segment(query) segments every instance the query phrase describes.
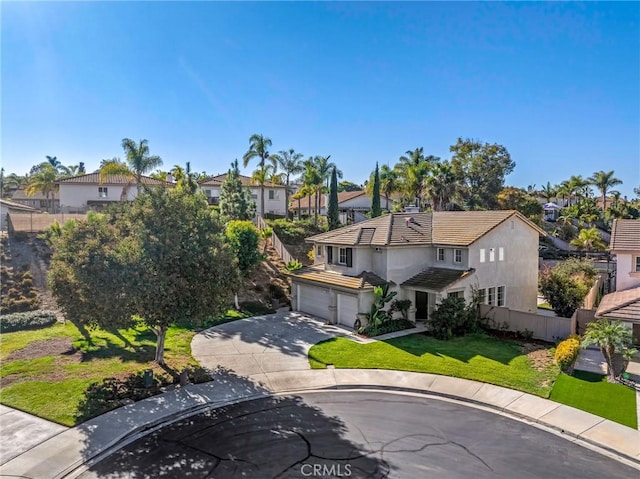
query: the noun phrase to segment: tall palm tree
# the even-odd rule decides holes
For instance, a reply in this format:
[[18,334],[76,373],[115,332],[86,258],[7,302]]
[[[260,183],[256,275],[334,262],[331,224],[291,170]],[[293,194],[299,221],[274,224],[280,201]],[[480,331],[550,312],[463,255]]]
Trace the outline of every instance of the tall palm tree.
[[456,192],[456,177],[450,163],[446,161],[441,163],[437,163],[433,168],[433,174],[424,178],[423,183],[423,189],[430,199],[432,211],[441,211],[446,210]]
[[301,160],[304,154],[296,153],[294,149],[290,148],[289,150],[282,150],[277,154],[271,156],[271,160],[282,170],[285,177],[285,201],[287,212],[287,216],[288,218],[289,205],[290,183],[290,179],[292,175],[296,175],[301,173],[305,170]]
[[632,335],[631,330],[627,329],[620,321],[611,322],[605,318],[587,324],[586,334],[583,337],[582,346],[586,347],[593,344],[599,347],[606,361],[607,367],[607,373],[609,382],[615,382],[614,357],[617,352],[621,352],[631,344],[632,340]]
[[408,150],[405,155],[401,156],[396,166],[402,189],[406,201],[413,203],[414,201],[418,203],[416,206],[422,206],[422,189],[424,178],[428,175],[431,165],[438,162],[438,158],[430,155],[426,158],[423,152],[423,147],[419,147],[414,150]]
[[[253,134],[249,140],[250,146],[248,151],[243,155],[243,166],[246,167],[253,158],[258,158],[258,169],[265,172],[266,162],[270,157],[268,149],[272,144],[272,140],[261,135],[257,134]],[[259,175],[264,180],[260,183],[261,199],[261,204],[260,213],[261,217],[264,217],[265,202],[264,193],[264,183],[266,180],[266,175]]]
[[584,198],[588,197],[590,189],[589,186],[591,184],[580,175],[570,177],[569,182],[569,186],[571,190],[571,193],[577,197],[579,202]]
[[[316,162],[313,157],[310,157],[304,161],[304,167],[305,169],[302,178],[303,184],[303,188],[309,196],[315,194],[314,209],[314,213],[315,223],[317,224],[318,219],[319,191],[323,185],[323,179],[318,170]],[[309,209],[309,214],[311,214],[310,207]],[[310,197],[308,202],[310,203]]]
[[612,170],[608,172],[602,171],[596,172],[587,180],[600,191],[602,196],[603,211],[606,211],[607,207],[606,202],[606,196],[608,191],[614,186],[622,184],[622,181],[615,177],[614,176],[615,172]]
[[191,171],[190,162],[186,162],[186,168],[182,168],[182,167],[178,165],[174,165],[174,167],[171,171],[172,176],[175,178],[176,184],[176,189],[188,192],[191,194],[195,194],[198,188],[198,185],[196,177],[197,174]]
[[588,252],[595,251],[600,251],[604,250],[606,246],[603,241],[597,228],[581,229],[577,238],[571,240],[570,244],[577,247],[581,250]]
[[552,186],[550,182],[548,181],[546,185],[542,185],[541,188],[540,193],[542,197],[546,199],[547,202],[551,202],[552,199],[556,197],[557,193],[557,188],[556,186]]
[[122,162],[114,158],[101,164],[100,172],[100,176],[102,180],[109,175],[121,174],[133,179],[136,185],[138,196],[141,192],[142,188],[142,176],[146,173],[158,168],[162,165],[162,159],[156,155],[149,155],[148,141],[144,139],[137,143],[130,139],[126,138],[122,140],[122,146],[126,156],[126,162]]
[[[29,181],[26,190],[27,195],[31,196],[39,191],[49,200],[49,211],[53,212],[53,201],[55,196],[55,192],[57,187],[58,173],[55,167],[47,162],[45,162],[40,165],[40,169],[34,174],[29,177]],[[49,199],[49,194],[52,197]]]
[[560,206],[564,207],[567,206],[567,201],[564,200],[568,199],[566,198],[571,196],[571,188],[568,181],[566,180],[556,186],[556,199],[558,198],[562,198],[564,203]]

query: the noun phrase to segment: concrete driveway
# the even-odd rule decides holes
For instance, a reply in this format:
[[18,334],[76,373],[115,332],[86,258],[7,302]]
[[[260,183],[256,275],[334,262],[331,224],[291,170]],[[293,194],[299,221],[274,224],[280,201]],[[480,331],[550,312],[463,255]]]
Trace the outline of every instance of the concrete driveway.
[[193,357],[204,367],[211,370],[222,368],[232,370],[238,375],[252,377],[259,380],[266,373],[287,371],[310,370],[307,354],[312,345],[332,337],[352,335],[348,329],[326,324],[305,314],[287,311],[270,315],[254,317],[235,321],[211,328],[196,335],[192,341],[191,348]]

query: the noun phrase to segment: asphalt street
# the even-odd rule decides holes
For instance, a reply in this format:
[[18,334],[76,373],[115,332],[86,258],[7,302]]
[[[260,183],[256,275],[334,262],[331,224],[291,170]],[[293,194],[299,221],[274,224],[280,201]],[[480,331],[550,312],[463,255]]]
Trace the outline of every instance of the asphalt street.
[[374,478],[507,478],[511,479],[576,477],[581,479],[624,478],[637,477],[637,471],[611,459],[533,426],[489,412],[445,401],[395,393],[360,391],[323,391],[290,396],[268,397],[218,409],[173,424],[129,444],[84,472],[82,478],[285,478],[327,477]]

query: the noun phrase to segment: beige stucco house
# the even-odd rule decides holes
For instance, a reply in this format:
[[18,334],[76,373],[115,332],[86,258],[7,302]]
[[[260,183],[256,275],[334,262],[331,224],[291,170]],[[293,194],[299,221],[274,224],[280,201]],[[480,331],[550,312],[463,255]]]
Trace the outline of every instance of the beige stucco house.
[[[340,224],[351,224],[366,220],[365,214],[371,211],[372,203],[371,199],[367,194],[365,190],[357,190],[359,191],[338,192],[338,207]],[[309,210],[313,216],[315,196],[311,196],[291,201],[290,209],[297,218],[305,215],[309,215]],[[319,212],[320,216],[326,216],[328,210],[329,194],[322,194],[319,198],[320,205]],[[393,200],[381,194],[381,199],[380,203],[383,210],[391,210]]]
[[479,290],[485,303],[523,311],[537,311],[538,241],[546,233],[516,211],[475,211],[470,212],[398,213],[386,215],[308,238],[315,248],[315,264],[292,273],[293,308],[351,328],[358,313],[366,313],[372,304],[374,287],[388,281],[401,299],[411,299],[410,319],[426,321],[437,303],[444,297],[455,295],[470,300],[473,288]]
[[[284,216],[286,215],[286,209],[285,186],[267,182],[264,186],[265,207],[264,212],[270,214]],[[222,184],[226,178],[227,174],[213,176],[199,182],[200,189],[204,192],[210,205],[218,205],[219,203]],[[242,185],[250,190],[252,200],[255,202],[257,215],[261,210],[261,196],[260,185],[255,182],[249,177],[243,175],[239,175]]]
[[[63,212],[85,212],[89,210],[98,210],[111,203],[122,201],[133,201],[137,196],[137,188],[134,179],[124,175],[109,175],[103,179],[98,172],[63,179],[59,180],[59,195],[60,207]],[[142,184],[148,187],[169,187],[173,184],[149,177],[143,175]]]
[[624,219],[618,219],[613,221],[611,239],[609,249],[616,257],[616,291],[604,296],[597,309],[596,317],[605,317],[610,319],[622,321],[625,326],[633,330],[634,344],[640,344],[640,220]]
[[43,211],[51,213],[55,213],[59,212],[60,206],[60,201],[57,189],[45,196],[41,191],[35,191],[30,195],[27,193],[25,188],[20,188],[15,190],[11,198],[12,202]]

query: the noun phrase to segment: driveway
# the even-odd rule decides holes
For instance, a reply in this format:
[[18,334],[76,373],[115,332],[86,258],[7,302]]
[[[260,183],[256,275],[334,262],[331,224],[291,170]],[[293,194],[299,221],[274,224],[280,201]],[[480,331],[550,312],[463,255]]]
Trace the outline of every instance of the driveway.
[[204,367],[211,370],[222,368],[231,370],[242,376],[255,376],[273,372],[310,370],[307,354],[311,346],[321,341],[338,336],[348,336],[352,333],[348,329],[326,324],[305,314],[294,312],[282,312],[271,315],[254,317],[235,321],[211,328],[196,335],[192,341],[191,348],[193,357]]

